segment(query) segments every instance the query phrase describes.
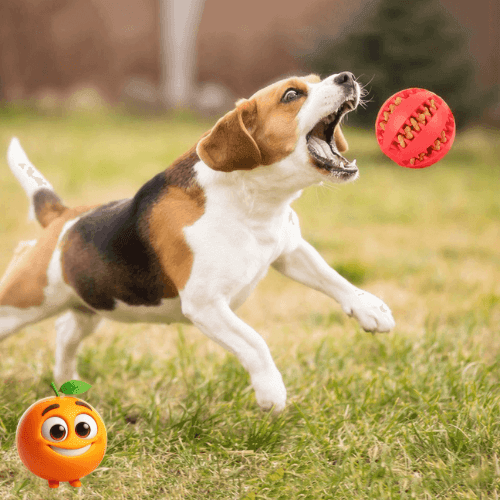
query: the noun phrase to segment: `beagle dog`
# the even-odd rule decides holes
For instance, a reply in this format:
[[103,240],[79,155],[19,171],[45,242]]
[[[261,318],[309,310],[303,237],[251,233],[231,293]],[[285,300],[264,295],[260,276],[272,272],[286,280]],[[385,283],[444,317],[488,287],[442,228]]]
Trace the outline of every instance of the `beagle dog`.
[[260,408],[280,412],[286,405],[286,388],[264,339],[234,313],[272,266],[284,275],[333,297],[347,315],[355,317],[365,331],[387,332],[395,325],[390,309],[377,297],[350,284],[324,261],[317,251],[301,237],[298,218],[290,205],[307,186],[323,182],[346,183],[358,178],[358,166],[341,155],[348,147],[339,125],[344,115],[358,107],[361,89],[351,73],[343,72],[321,80],[318,76],[292,77],[273,84],[240,101],[203,136],[193,148],[144,185],[131,198],[99,205],[67,208],[41,173],[33,166],[15,137],[8,148],[8,163],[30,199],[30,210],[44,229],[37,242],[23,242],[0,284],[0,339],[45,318],[63,313],[58,319],[54,377],[59,381],[76,378],[76,352],[81,341],[94,330],[102,317],[123,322],[189,322],[226,349],[236,355],[249,374]]

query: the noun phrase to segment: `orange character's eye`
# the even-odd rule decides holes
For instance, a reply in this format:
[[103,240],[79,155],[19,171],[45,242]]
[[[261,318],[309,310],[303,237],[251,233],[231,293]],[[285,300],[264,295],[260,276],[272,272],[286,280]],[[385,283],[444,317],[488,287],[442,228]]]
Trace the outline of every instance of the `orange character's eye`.
[[96,436],[97,432],[97,424],[95,420],[89,415],[85,414],[79,414],[75,419],[75,431],[78,436],[85,439],[90,439]]
[[58,417],[50,417],[43,423],[41,431],[43,436],[48,440],[54,442],[58,442],[62,441],[66,438],[68,434],[68,430],[66,422],[62,418]]

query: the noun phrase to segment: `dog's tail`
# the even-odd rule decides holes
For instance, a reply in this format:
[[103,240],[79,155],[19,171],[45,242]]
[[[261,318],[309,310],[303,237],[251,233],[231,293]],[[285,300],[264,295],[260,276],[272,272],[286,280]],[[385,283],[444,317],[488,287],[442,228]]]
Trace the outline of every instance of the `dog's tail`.
[[67,208],[54,191],[53,187],[33,165],[22,148],[18,139],[14,137],[11,141],[7,154],[9,167],[25,191],[30,201],[29,219],[34,221],[35,217],[44,228],[53,220],[61,215]]

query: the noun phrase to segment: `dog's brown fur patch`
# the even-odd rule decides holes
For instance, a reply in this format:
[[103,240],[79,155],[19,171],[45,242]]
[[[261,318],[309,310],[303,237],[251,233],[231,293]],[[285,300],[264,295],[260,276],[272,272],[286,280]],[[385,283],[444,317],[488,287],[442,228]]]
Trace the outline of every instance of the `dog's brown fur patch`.
[[[238,170],[249,170],[261,165],[270,165],[290,155],[296,147],[298,136],[296,117],[304,102],[302,96],[307,96],[308,92],[307,83],[316,83],[321,80],[315,75],[299,78],[295,77],[280,81],[259,91],[247,100],[243,99],[236,102],[236,108],[221,118],[207,135],[201,139],[198,148],[198,155],[211,169],[227,172]],[[290,88],[295,88],[302,92],[301,97],[286,103],[281,100],[285,91]]]
[[305,98],[308,94],[308,87],[306,83],[307,78],[291,78],[266,88],[256,93],[251,99],[256,101],[257,114],[254,125],[253,137],[258,145],[264,165],[270,165],[290,155],[295,149],[298,139],[297,122],[296,118],[304,102],[302,97],[286,103],[280,101],[287,88],[296,88],[302,92]]
[[80,207],[73,209],[65,209],[59,217],[53,220],[44,231],[35,245],[24,253],[16,267],[7,278],[0,292],[0,305],[6,305],[21,308],[27,308],[42,305],[45,298],[43,289],[48,285],[47,269],[56,246],[59,235],[65,223],[90,209],[90,207]]
[[182,290],[190,276],[193,260],[193,255],[183,235],[183,228],[192,225],[203,215],[205,199],[203,191],[199,188],[193,187],[186,190],[178,187],[170,187],[167,195],[156,203],[151,212],[148,225],[152,245],[160,261],[164,275],[167,279],[166,286],[170,280],[174,283],[177,290]]

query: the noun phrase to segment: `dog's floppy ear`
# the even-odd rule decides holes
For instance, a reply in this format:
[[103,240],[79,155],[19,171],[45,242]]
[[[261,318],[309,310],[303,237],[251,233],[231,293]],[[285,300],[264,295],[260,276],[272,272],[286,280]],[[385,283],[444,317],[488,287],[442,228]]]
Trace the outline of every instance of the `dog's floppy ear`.
[[337,125],[334,131],[334,135],[336,147],[337,147],[338,151],[342,153],[348,150],[348,145],[346,140],[341,130],[340,125]]
[[256,119],[257,111],[255,101],[242,100],[238,102],[237,107],[221,118],[207,135],[200,140],[197,147],[197,153],[201,160],[211,168],[219,171],[230,172],[236,170],[250,170],[261,164],[262,160],[260,150],[251,134]]

